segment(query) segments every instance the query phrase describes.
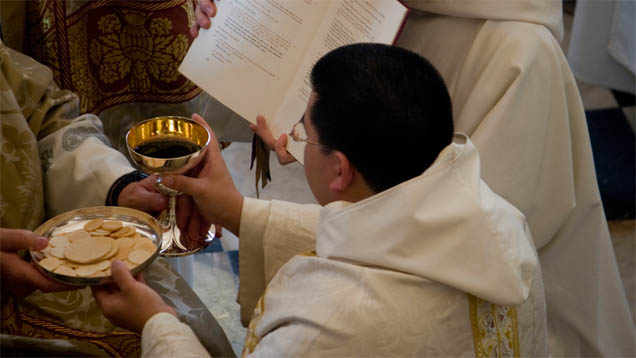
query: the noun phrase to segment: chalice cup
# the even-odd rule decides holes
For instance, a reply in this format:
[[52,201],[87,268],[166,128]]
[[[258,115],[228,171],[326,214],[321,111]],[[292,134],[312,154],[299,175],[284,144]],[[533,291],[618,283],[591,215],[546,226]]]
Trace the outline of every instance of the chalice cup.
[[186,244],[185,239],[176,224],[176,214],[175,210],[176,196],[182,194],[177,191],[169,188],[162,184],[161,174],[184,174],[196,166],[205,155],[211,136],[207,129],[189,118],[173,116],[163,116],[149,119],[137,124],[130,129],[126,136],[127,147],[132,160],[140,169],[148,174],[157,174],[157,190],[169,196],[169,208],[160,214],[159,220],[164,231],[160,251],[161,256],[183,256],[197,252],[212,242],[215,236],[208,231],[202,245],[193,248]]

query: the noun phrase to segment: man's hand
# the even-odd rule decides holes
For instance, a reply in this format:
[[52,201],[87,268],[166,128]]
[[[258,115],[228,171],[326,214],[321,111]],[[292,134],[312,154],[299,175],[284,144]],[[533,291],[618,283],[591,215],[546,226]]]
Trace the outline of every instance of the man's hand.
[[0,270],[2,293],[3,295],[8,294],[16,296],[26,296],[36,289],[39,289],[44,292],[65,291],[78,288],[66,285],[50,279],[40,273],[32,264],[21,259],[17,252],[22,249],[41,250],[47,247],[48,243],[47,239],[27,230],[9,229],[4,229],[0,228]]
[[[211,135],[210,141],[205,156],[194,173],[190,173],[193,177],[179,175],[163,177],[163,184],[180,192],[190,195],[196,206],[196,210],[203,220],[221,225],[234,233],[238,235],[239,224],[243,201],[243,197],[235,186],[221,154],[219,144],[213,132],[208,125],[199,115],[195,114],[191,118],[208,129]],[[184,224],[184,219],[179,217],[178,222]],[[183,212],[178,212],[177,216],[183,216]]]
[[121,192],[117,200],[118,205],[135,209],[150,213],[156,213],[160,212],[168,207],[168,198],[156,190],[156,181],[157,177],[153,175],[146,178],[140,181],[128,184]]
[[158,294],[145,284],[142,276],[133,277],[125,264],[116,259],[111,266],[112,276],[115,282],[114,284],[99,286],[92,286],[91,288],[96,301],[106,317],[115,325],[134,332],[141,333],[146,322],[154,315],[161,312],[166,312],[176,316],[175,310],[164,302]]
[[287,135],[283,133],[278,139],[275,140],[267,126],[266,119],[262,116],[257,116],[257,125],[251,124],[249,125],[250,130],[260,137],[267,146],[276,153],[278,160],[281,165],[285,165],[297,161],[286,149],[287,141]]
[[216,7],[212,0],[198,0],[197,5],[195,10],[196,22],[192,26],[190,30],[192,36],[195,38],[198,36],[199,30],[201,27],[206,29],[210,29],[211,23],[210,18],[216,16]]

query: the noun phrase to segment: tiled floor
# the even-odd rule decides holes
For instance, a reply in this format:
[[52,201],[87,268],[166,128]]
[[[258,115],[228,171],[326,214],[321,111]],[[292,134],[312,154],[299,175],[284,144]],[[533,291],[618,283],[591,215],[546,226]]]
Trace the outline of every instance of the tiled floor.
[[[241,325],[239,319],[239,308],[235,301],[238,290],[238,238],[228,232],[224,232],[221,241],[209,248],[203,253],[195,255],[194,266],[195,277],[194,282],[194,289],[217,319],[226,332],[237,354],[242,351],[245,330]],[[634,97],[583,83],[578,83],[588,118],[601,118],[602,120],[627,121],[633,130],[636,126]],[[610,220],[609,225],[621,275],[624,283],[635,321],[636,284],[635,271],[636,251],[635,220]],[[281,167],[273,156],[270,162],[274,179],[261,193],[261,198],[287,200],[304,203],[311,203],[315,202],[305,180],[302,167],[296,163]],[[229,169],[240,191],[246,196],[255,197],[254,174],[248,170],[251,147],[250,143],[234,143],[222,152]],[[566,15],[565,24],[567,30],[571,23],[571,16]],[[635,149],[632,141],[631,148],[618,148],[629,152]],[[595,159],[602,160],[603,156],[595,154]],[[567,47],[567,33],[563,45]],[[597,167],[603,167],[602,163],[597,163]]]

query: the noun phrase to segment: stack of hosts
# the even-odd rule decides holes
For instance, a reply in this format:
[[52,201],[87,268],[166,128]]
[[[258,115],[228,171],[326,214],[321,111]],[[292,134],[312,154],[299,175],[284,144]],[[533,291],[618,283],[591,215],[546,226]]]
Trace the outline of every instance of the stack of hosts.
[[[20,249],[46,247],[46,243],[30,232],[46,218],[80,207],[110,204],[131,207],[149,212],[156,212],[167,207],[167,199],[153,190],[154,178],[142,179],[122,154],[112,148],[103,133],[100,119],[90,114],[79,116],[77,95],[56,86],[50,70],[32,59],[6,47],[0,42],[0,173],[0,228],[0,258],[2,293],[2,333],[0,347],[2,356],[108,355],[134,356],[140,353],[140,340],[137,334],[118,329],[110,324],[100,312],[89,290],[61,285],[47,279],[18,255]],[[185,281],[161,259],[147,269],[146,281],[175,307],[185,321],[191,322],[205,346],[214,354],[231,354],[231,349],[220,327]],[[58,293],[43,292],[72,290]]]
[[[244,356],[264,357],[345,356],[407,356],[514,355],[545,356],[549,354],[542,276],[534,246],[523,215],[505,200],[493,193],[480,177],[480,159],[475,147],[465,135],[453,135],[451,102],[443,80],[428,61],[413,52],[380,44],[359,44],[338,48],[318,60],[311,73],[312,93],[302,120],[296,125],[305,127],[307,137],[294,136],[294,140],[305,142],[305,172],[310,187],[321,207],[245,198],[237,190],[216,145],[210,146],[198,177],[176,176],[165,178],[165,184],[192,196],[201,216],[222,224],[241,238],[241,259],[260,265],[261,271],[254,277],[241,277],[242,290],[253,282],[269,281],[252,317],[246,337]],[[143,356],[202,356],[206,353],[189,329],[178,321],[152,290],[136,281],[119,262],[112,267],[119,289],[100,288],[93,291],[106,316],[121,326],[141,331]],[[377,146],[387,138],[396,138],[391,146]]]
[[[482,178],[494,191],[514,205],[525,215],[539,253],[545,286],[551,352],[556,355],[636,356],[636,331],[619,274],[597,185],[585,115],[576,84],[557,40],[563,37],[561,1],[547,0],[487,1],[403,0],[411,11],[397,44],[429,59],[445,79],[453,104],[455,130],[469,135],[481,155]],[[263,282],[245,281],[241,276],[240,298],[243,322],[247,322],[258,297],[265,287]],[[293,160],[285,151],[286,136],[273,139],[262,123],[256,131],[277,153],[281,162]],[[209,26],[209,21],[203,13],[214,14],[214,5],[207,0],[199,0],[194,34],[199,26]],[[250,276],[251,269],[261,273],[264,267],[251,268],[254,263],[240,259],[240,274]],[[399,142],[400,136],[386,138],[392,144]]]

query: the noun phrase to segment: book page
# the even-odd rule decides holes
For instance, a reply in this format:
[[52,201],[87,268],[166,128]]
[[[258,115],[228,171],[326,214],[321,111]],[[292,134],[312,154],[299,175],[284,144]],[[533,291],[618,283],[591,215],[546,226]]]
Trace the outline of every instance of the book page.
[[[276,139],[281,133],[288,133],[305,111],[308,99],[311,92],[310,77],[311,70],[319,58],[334,48],[353,43],[362,42],[370,42],[392,44],[399,32],[408,10],[404,5],[397,1],[377,0],[347,0],[334,2],[325,15],[325,20],[318,29],[314,38],[300,66],[301,70],[296,73],[289,90],[275,118],[269,125],[273,135]],[[296,142],[288,138],[287,149],[299,162],[303,163],[304,142]]]
[[181,73],[219,101],[252,123],[256,123],[256,116],[261,114],[268,118],[273,118],[277,112],[317,27],[330,2],[319,0],[225,0],[215,2],[217,9],[217,15],[211,19],[212,24],[209,30],[201,29],[199,35],[193,42],[179,69]]

